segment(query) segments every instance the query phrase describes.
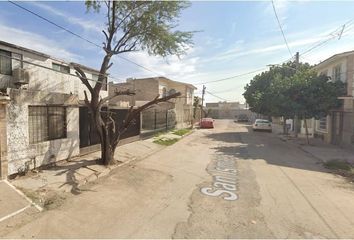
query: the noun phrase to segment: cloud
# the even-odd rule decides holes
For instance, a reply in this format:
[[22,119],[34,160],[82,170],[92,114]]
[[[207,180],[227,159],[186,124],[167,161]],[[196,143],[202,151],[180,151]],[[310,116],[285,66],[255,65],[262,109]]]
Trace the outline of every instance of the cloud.
[[38,2],[28,2],[30,3],[34,6],[35,6],[44,10],[52,14],[60,17],[71,24],[80,26],[82,28],[89,31],[93,31],[101,33],[103,26],[96,23],[97,22],[85,20],[77,17],[75,17],[69,14],[54,8],[48,5]]
[[[151,71],[146,70],[138,66],[135,66],[136,70],[138,70],[133,73],[126,76],[124,78],[133,77],[162,76],[165,76],[178,81],[182,81],[186,76],[194,73],[197,71],[196,67],[199,60],[199,57],[194,57],[184,56],[180,58],[173,56],[165,58],[155,56],[151,56],[145,52],[140,52],[130,53],[126,55],[127,58],[144,67],[151,70]],[[123,63],[115,61],[115,63],[120,65]],[[193,52],[192,48],[189,52]]]
[[[282,50],[286,50],[286,46],[284,43],[278,44],[272,44],[261,46],[265,42],[257,43],[252,49],[252,46],[242,46],[243,43],[240,42],[241,45],[237,44],[233,47],[211,58],[204,60],[204,63],[218,61],[228,61],[233,60],[237,58],[244,57],[248,57],[256,55],[261,56],[261,55],[272,54],[278,52]],[[323,38],[317,37],[312,38],[297,40],[289,42],[289,47],[299,47],[308,45],[317,42]]]
[[51,56],[61,58],[68,61],[79,61],[80,56],[70,52],[63,48],[59,47],[58,41],[54,41],[46,38],[40,35],[11,27],[5,26],[2,22],[0,25],[0,30],[1,36],[0,40],[15,44],[21,46],[51,55]]
[[221,48],[223,45],[224,39],[220,37],[215,38],[210,36],[206,36],[204,40],[205,46],[214,48],[215,49]]

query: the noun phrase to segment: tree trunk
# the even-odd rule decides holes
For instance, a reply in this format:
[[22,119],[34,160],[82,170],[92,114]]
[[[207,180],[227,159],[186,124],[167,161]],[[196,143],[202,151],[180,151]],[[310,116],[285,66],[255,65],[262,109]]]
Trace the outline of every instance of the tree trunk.
[[106,165],[111,165],[116,164],[117,161],[116,160],[114,156],[116,147],[118,145],[119,139],[117,140],[117,144],[113,143],[111,137],[110,133],[111,129],[108,130],[104,127],[102,127],[103,138],[101,140],[101,156],[102,164]]
[[306,134],[307,144],[309,145],[310,144],[309,137],[308,129],[307,120],[305,116],[304,121],[305,128]]
[[287,118],[283,117],[283,134],[286,135],[288,134],[287,130],[286,119]]

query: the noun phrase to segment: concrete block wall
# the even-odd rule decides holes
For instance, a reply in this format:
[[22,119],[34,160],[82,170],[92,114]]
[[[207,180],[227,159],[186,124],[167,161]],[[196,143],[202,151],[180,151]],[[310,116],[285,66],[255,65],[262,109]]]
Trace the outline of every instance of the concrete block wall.
[[50,93],[41,91],[33,92],[22,90],[11,89],[9,93],[11,100],[7,107],[7,149],[8,175],[10,175],[25,170],[26,164],[28,164],[29,168],[37,167],[79,155],[79,110],[78,106],[67,106],[67,115],[66,119],[67,129],[67,136],[66,138],[32,144],[29,143],[28,106],[33,105],[49,105],[55,102],[56,104],[63,105],[72,96],[69,94]]

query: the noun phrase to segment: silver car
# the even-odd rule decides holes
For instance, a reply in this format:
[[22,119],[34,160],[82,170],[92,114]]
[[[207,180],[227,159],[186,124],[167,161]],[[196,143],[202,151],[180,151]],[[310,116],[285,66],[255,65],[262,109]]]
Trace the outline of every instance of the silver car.
[[272,125],[270,121],[265,119],[256,119],[253,125],[252,126],[253,131],[255,131],[259,130],[272,132]]

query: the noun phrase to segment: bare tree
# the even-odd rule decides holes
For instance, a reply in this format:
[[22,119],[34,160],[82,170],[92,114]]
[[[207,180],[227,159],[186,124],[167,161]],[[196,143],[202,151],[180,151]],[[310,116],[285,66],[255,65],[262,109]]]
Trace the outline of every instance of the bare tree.
[[135,109],[131,107],[122,124],[117,127],[113,117],[109,115],[104,120],[101,113],[102,107],[110,101],[113,97],[124,95],[134,95],[135,93],[128,89],[115,92],[115,96],[109,96],[105,98],[100,98],[100,92],[104,84],[107,84],[107,71],[114,65],[111,61],[112,57],[123,53],[145,50],[150,54],[162,56],[183,54],[191,43],[193,32],[172,31],[176,24],[176,19],[179,17],[180,11],[189,6],[188,2],[178,1],[110,1],[86,1],[87,10],[93,9],[96,13],[103,9],[106,13],[106,29],[102,31],[106,39],[103,43],[103,48],[105,55],[102,61],[100,72],[97,82],[92,86],[89,81],[86,75],[79,65],[75,65],[76,74],[87,88],[91,96],[90,98],[85,90],[85,103],[91,113],[92,121],[96,126],[101,142],[101,157],[102,163],[106,165],[114,163],[114,153],[122,135],[140,114],[144,110],[156,104],[178,97],[181,93],[177,93],[161,98],[157,97],[144,105]]

